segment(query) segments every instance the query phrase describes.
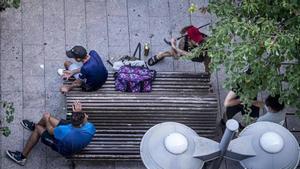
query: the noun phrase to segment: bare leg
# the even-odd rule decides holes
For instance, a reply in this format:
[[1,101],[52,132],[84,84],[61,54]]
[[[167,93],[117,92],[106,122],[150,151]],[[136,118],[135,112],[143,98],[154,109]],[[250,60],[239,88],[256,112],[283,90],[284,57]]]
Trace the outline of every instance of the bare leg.
[[[59,122],[59,120],[51,116],[50,119],[50,124],[51,124],[53,128],[57,126]],[[46,122],[43,116],[38,123],[35,125],[43,126],[41,127],[46,127]]]
[[36,145],[40,138],[43,132],[47,130],[43,127],[39,125],[36,125],[34,130],[31,135],[27,141],[27,142],[23,150],[22,154],[27,158],[33,147]]
[[71,85],[63,85],[60,90],[63,94],[67,93],[68,92],[74,88],[76,87],[80,87],[82,83],[82,81],[78,79],[74,81],[73,81]]
[[176,39],[172,38],[171,41],[172,50],[171,51],[176,54],[174,55],[176,59],[177,58],[178,59],[180,57],[188,54],[189,53],[181,49],[181,46],[179,42],[179,47],[176,47],[177,45]]
[[174,51],[170,50],[171,51],[159,52],[157,56],[158,59],[162,59],[166,57],[174,56],[175,55]]

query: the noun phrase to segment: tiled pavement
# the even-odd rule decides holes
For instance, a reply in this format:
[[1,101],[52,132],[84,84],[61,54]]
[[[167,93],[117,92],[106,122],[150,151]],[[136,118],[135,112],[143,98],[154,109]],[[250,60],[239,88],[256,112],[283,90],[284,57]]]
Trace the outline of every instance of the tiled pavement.
[[[41,144],[34,149],[25,167],[21,167],[12,162],[5,157],[4,150],[21,150],[25,143],[30,133],[22,128],[19,124],[20,120],[25,119],[38,120],[45,111],[51,112],[58,117],[64,117],[65,109],[65,99],[59,92],[59,87],[62,82],[58,77],[56,73],[57,68],[61,67],[63,62],[66,58],[65,51],[74,45],[82,45],[90,49],[94,49],[100,53],[103,60],[116,58],[122,55],[132,54],[138,42],[145,43],[150,43],[150,56],[162,50],[168,49],[167,45],[163,43],[163,38],[177,37],[181,27],[192,24],[199,26],[210,22],[211,17],[200,13],[190,14],[186,11],[192,2],[202,6],[208,4],[203,0],[23,0],[20,9],[9,9],[1,13],[0,25],[1,73],[1,95],[3,100],[14,101],[16,110],[15,121],[11,124],[12,134],[7,138],[1,137],[0,169],[9,169],[26,168],[35,169],[70,168],[70,163],[60,156]],[[169,58],[153,67],[159,71],[176,71],[199,72],[203,71],[203,65],[183,60],[176,60]],[[145,168],[142,163],[130,162],[78,162],[76,168],[123,169],[140,169]],[[220,76],[213,76],[212,81],[217,93],[222,98],[226,97],[218,84],[224,78],[221,73]],[[207,28],[201,30],[208,33]]]

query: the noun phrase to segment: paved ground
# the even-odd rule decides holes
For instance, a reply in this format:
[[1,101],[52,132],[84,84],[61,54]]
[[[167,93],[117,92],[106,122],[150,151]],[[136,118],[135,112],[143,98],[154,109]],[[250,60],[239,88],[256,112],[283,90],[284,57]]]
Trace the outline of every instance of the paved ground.
[[[13,133],[7,138],[2,137],[0,160],[0,168],[5,169],[27,168],[34,169],[69,168],[69,163],[60,156],[41,144],[34,149],[25,167],[19,167],[5,157],[4,150],[21,150],[30,133],[22,128],[18,123],[23,119],[38,120],[43,112],[48,111],[59,117],[64,117],[65,109],[64,97],[59,92],[59,87],[62,82],[58,77],[56,73],[57,68],[61,67],[63,62],[66,58],[65,51],[74,45],[82,45],[90,49],[94,49],[100,53],[103,60],[115,58],[121,55],[132,54],[137,43],[150,43],[151,55],[168,48],[163,42],[164,37],[168,38],[177,36],[181,27],[192,23],[199,26],[210,22],[211,16],[198,13],[190,15],[187,10],[192,1],[202,6],[207,4],[201,0],[22,0],[22,5],[18,10],[9,9],[1,14],[0,24],[1,48],[1,93],[2,99],[15,102],[16,111],[14,124],[10,125]],[[179,71],[198,72],[203,71],[203,65],[181,60],[166,59],[154,68],[160,71]],[[100,163],[84,162],[78,164],[76,168],[127,169],[144,168],[142,163],[118,162],[110,162]],[[217,93],[223,98],[225,93],[217,85],[224,77],[215,75],[212,79]],[[207,32],[205,28],[201,30]]]

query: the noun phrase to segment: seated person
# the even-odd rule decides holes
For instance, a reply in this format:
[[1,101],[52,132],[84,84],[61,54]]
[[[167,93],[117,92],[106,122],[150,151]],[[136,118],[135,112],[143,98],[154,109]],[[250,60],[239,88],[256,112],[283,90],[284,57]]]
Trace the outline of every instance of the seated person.
[[38,143],[38,142],[41,137],[41,142],[50,147],[55,151],[66,157],[70,156],[80,151],[89,144],[96,131],[94,125],[88,121],[88,117],[86,113],[81,112],[81,105],[78,101],[73,104],[73,111],[70,122],[66,120],[59,120],[51,116],[50,113],[45,113],[38,123],[34,123],[27,120],[22,120],[21,125],[26,129],[32,131],[31,135],[28,140],[22,152],[17,151],[13,151],[7,150],[6,153],[12,160],[20,165],[25,165],[26,160],[34,146]]
[[[202,43],[204,42],[207,35],[204,34],[199,31],[200,30],[193,26],[188,26],[184,28],[183,28],[180,33],[185,36],[179,41],[179,43],[178,48],[176,44],[176,39],[174,38],[171,39],[171,48],[169,51],[161,52],[154,56],[148,59],[148,65],[151,66],[155,65],[157,63],[166,57],[170,57],[180,58],[180,57],[191,53],[188,53],[193,49],[197,47]],[[192,59],[192,61],[203,62],[205,67],[205,72],[209,72],[209,67],[210,59],[207,54],[207,51],[203,51],[199,56]]]
[[73,76],[76,80],[70,85],[63,85],[60,89],[62,93],[66,93],[70,91],[72,88],[77,87],[82,87],[83,92],[84,91],[94,91],[99,89],[104,84],[107,79],[108,75],[108,72],[103,63],[100,56],[99,56],[97,52],[93,50],[88,53],[90,54],[87,54],[87,52],[85,48],[81,46],[74,46],[71,50],[66,52],[66,55],[70,58],[76,59],[75,60],[75,61],[84,63],[81,67],[79,64],[77,64],[67,61],[64,63],[66,70],[58,69],[58,73],[63,76],[64,79],[68,79]]
[[283,125],[285,120],[285,113],[281,111],[284,109],[284,103],[279,103],[279,95],[277,95],[274,97],[270,95],[266,98],[265,103],[265,107],[267,111],[267,113],[257,119],[257,121],[268,121],[273,122],[278,124]]
[[[226,114],[227,119],[232,119],[237,113],[241,112],[242,115],[246,114],[246,112],[244,109],[245,107],[239,98],[239,96],[237,96],[235,92],[231,91],[227,94],[227,95],[224,102],[224,105],[226,109],[225,116]],[[259,111],[261,104],[261,102],[257,101],[257,100],[256,96],[253,100],[254,100],[250,108],[251,109],[250,116],[250,117],[257,118],[259,117]],[[223,119],[222,119],[224,123],[225,123]]]

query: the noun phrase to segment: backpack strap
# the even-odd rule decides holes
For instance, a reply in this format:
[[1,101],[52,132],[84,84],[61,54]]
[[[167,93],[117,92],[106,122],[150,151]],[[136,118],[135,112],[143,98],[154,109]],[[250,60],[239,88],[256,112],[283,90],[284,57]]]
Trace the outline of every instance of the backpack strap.
[[141,43],[139,42],[134,52],[133,57],[137,57],[136,56],[137,51],[139,51],[139,55],[138,59],[141,60]]
[[113,66],[113,63],[109,60],[107,60],[107,63],[111,66]]

